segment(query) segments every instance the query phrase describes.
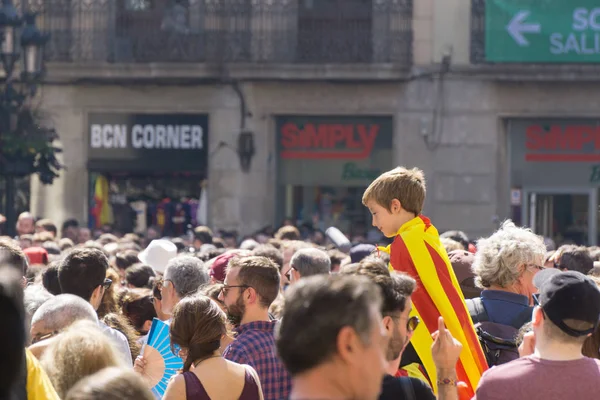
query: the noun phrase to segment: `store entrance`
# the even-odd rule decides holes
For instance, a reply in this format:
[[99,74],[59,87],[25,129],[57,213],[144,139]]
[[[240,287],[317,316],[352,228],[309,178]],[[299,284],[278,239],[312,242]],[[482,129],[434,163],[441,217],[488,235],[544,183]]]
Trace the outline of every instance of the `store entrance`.
[[596,238],[597,224],[595,210],[597,202],[596,191],[561,191],[529,190],[524,193],[525,206],[524,210],[527,215],[524,221],[536,234],[551,238],[558,246],[564,243],[574,243],[580,245],[596,245]]
[[366,187],[320,186],[310,186],[286,185],[284,191],[284,202],[285,206],[284,217],[291,219],[298,225],[308,224],[314,228],[324,231],[331,226],[337,227],[352,240],[355,239],[359,241],[378,242],[381,238],[380,232],[371,226],[371,216],[368,210],[362,203],[362,196]]
[[[189,228],[206,223],[206,181],[202,173],[122,173],[90,172],[90,193],[89,224],[90,228],[101,228],[108,225],[114,232],[125,233],[131,232],[142,233],[149,227],[153,227],[163,236],[179,237],[186,234]],[[200,203],[204,203],[202,208]]]

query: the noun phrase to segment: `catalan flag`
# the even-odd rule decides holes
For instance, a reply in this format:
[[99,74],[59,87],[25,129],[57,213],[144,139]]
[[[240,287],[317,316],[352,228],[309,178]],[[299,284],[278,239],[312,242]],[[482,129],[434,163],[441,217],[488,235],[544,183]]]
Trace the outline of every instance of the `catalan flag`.
[[[405,272],[417,280],[417,289],[412,296],[413,306],[413,314],[418,316],[422,322],[415,331],[411,341],[425,368],[432,382],[437,382],[435,366],[431,354],[432,339],[431,334],[437,330],[439,315],[443,316],[446,326],[454,337],[462,343],[463,349],[456,367],[458,380],[464,382],[469,388],[469,392],[474,393],[483,372],[488,368],[487,363],[465,303],[461,290],[447,255],[440,241],[438,232],[427,217],[421,215],[402,225],[391,245],[380,250],[389,252],[391,265],[394,270]],[[438,385],[433,385],[436,391]]]

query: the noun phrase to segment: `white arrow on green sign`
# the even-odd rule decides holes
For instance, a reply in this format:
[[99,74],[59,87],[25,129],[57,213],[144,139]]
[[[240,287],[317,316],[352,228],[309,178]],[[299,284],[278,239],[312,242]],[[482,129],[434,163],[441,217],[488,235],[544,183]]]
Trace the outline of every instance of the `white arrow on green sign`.
[[489,62],[505,63],[600,63],[600,0],[573,0],[569,1],[559,0],[486,0],[485,9],[485,60]]

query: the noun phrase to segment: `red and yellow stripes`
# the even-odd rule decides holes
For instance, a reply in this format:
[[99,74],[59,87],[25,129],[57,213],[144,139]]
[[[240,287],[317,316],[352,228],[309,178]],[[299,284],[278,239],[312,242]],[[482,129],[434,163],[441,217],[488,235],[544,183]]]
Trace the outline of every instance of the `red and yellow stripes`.
[[417,280],[418,288],[412,296],[414,314],[419,316],[423,324],[417,328],[411,341],[432,381],[437,380],[435,367],[431,355],[431,334],[437,330],[437,320],[440,315],[444,317],[446,326],[455,338],[464,345],[457,367],[458,380],[466,383],[474,393],[482,374],[488,367],[472,323],[460,287],[445,251],[440,242],[437,230],[426,217],[420,216],[402,226],[390,248],[391,264],[394,269],[408,274]]

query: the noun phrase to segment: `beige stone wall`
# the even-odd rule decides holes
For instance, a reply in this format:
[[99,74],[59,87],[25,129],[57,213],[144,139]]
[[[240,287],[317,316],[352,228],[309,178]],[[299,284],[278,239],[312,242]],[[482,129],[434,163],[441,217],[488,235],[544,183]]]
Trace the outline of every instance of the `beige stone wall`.
[[[470,30],[471,0],[433,0],[433,56],[434,62],[439,62],[446,51],[451,47],[452,53],[453,64],[460,65],[466,65],[470,63]],[[429,0],[413,0],[416,8],[421,1],[427,2]]]
[[[423,133],[432,134],[435,87],[429,79],[405,83],[375,83],[353,84],[270,82],[242,84],[251,115],[246,126],[256,133],[256,153],[250,174],[241,173],[237,156],[231,149],[224,148],[213,154],[209,161],[209,211],[212,227],[234,229],[246,234],[274,221],[276,206],[276,161],[274,116],[282,114],[394,115],[394,162],[399,165],[418,166],[425,171],[428,182],[428,193],[425,211],[441,231],[449,229],[462,229],[474,236],[485,235],[496,229],[495,218],[503,219],[509,215],[508,169],[503,118],[522,116],[550,117],[563,116],[595,116],[599,105],[594,96],[600,85],[580,83],[537,83],[521,84],[499,83],[449,76],[444,85],[445,110],[437,148],[431,151],[425,144]],[[64,161],[68,168],[53,186],[41,187],[36,181],[32,185],[32,212],[61,222],[69,216],[83,220],[87,218],[86,115],[90,112],[189,112],[208,113],[210,119],[209,146],[212,153],[221,140],[234,145],[240,126],[239,98],[230,87],[213,85],[195,86],[143,86],[131,87],[82,85],[78,86],[48,86],[42,93],[46,109],[51,113],[65,149]]]

